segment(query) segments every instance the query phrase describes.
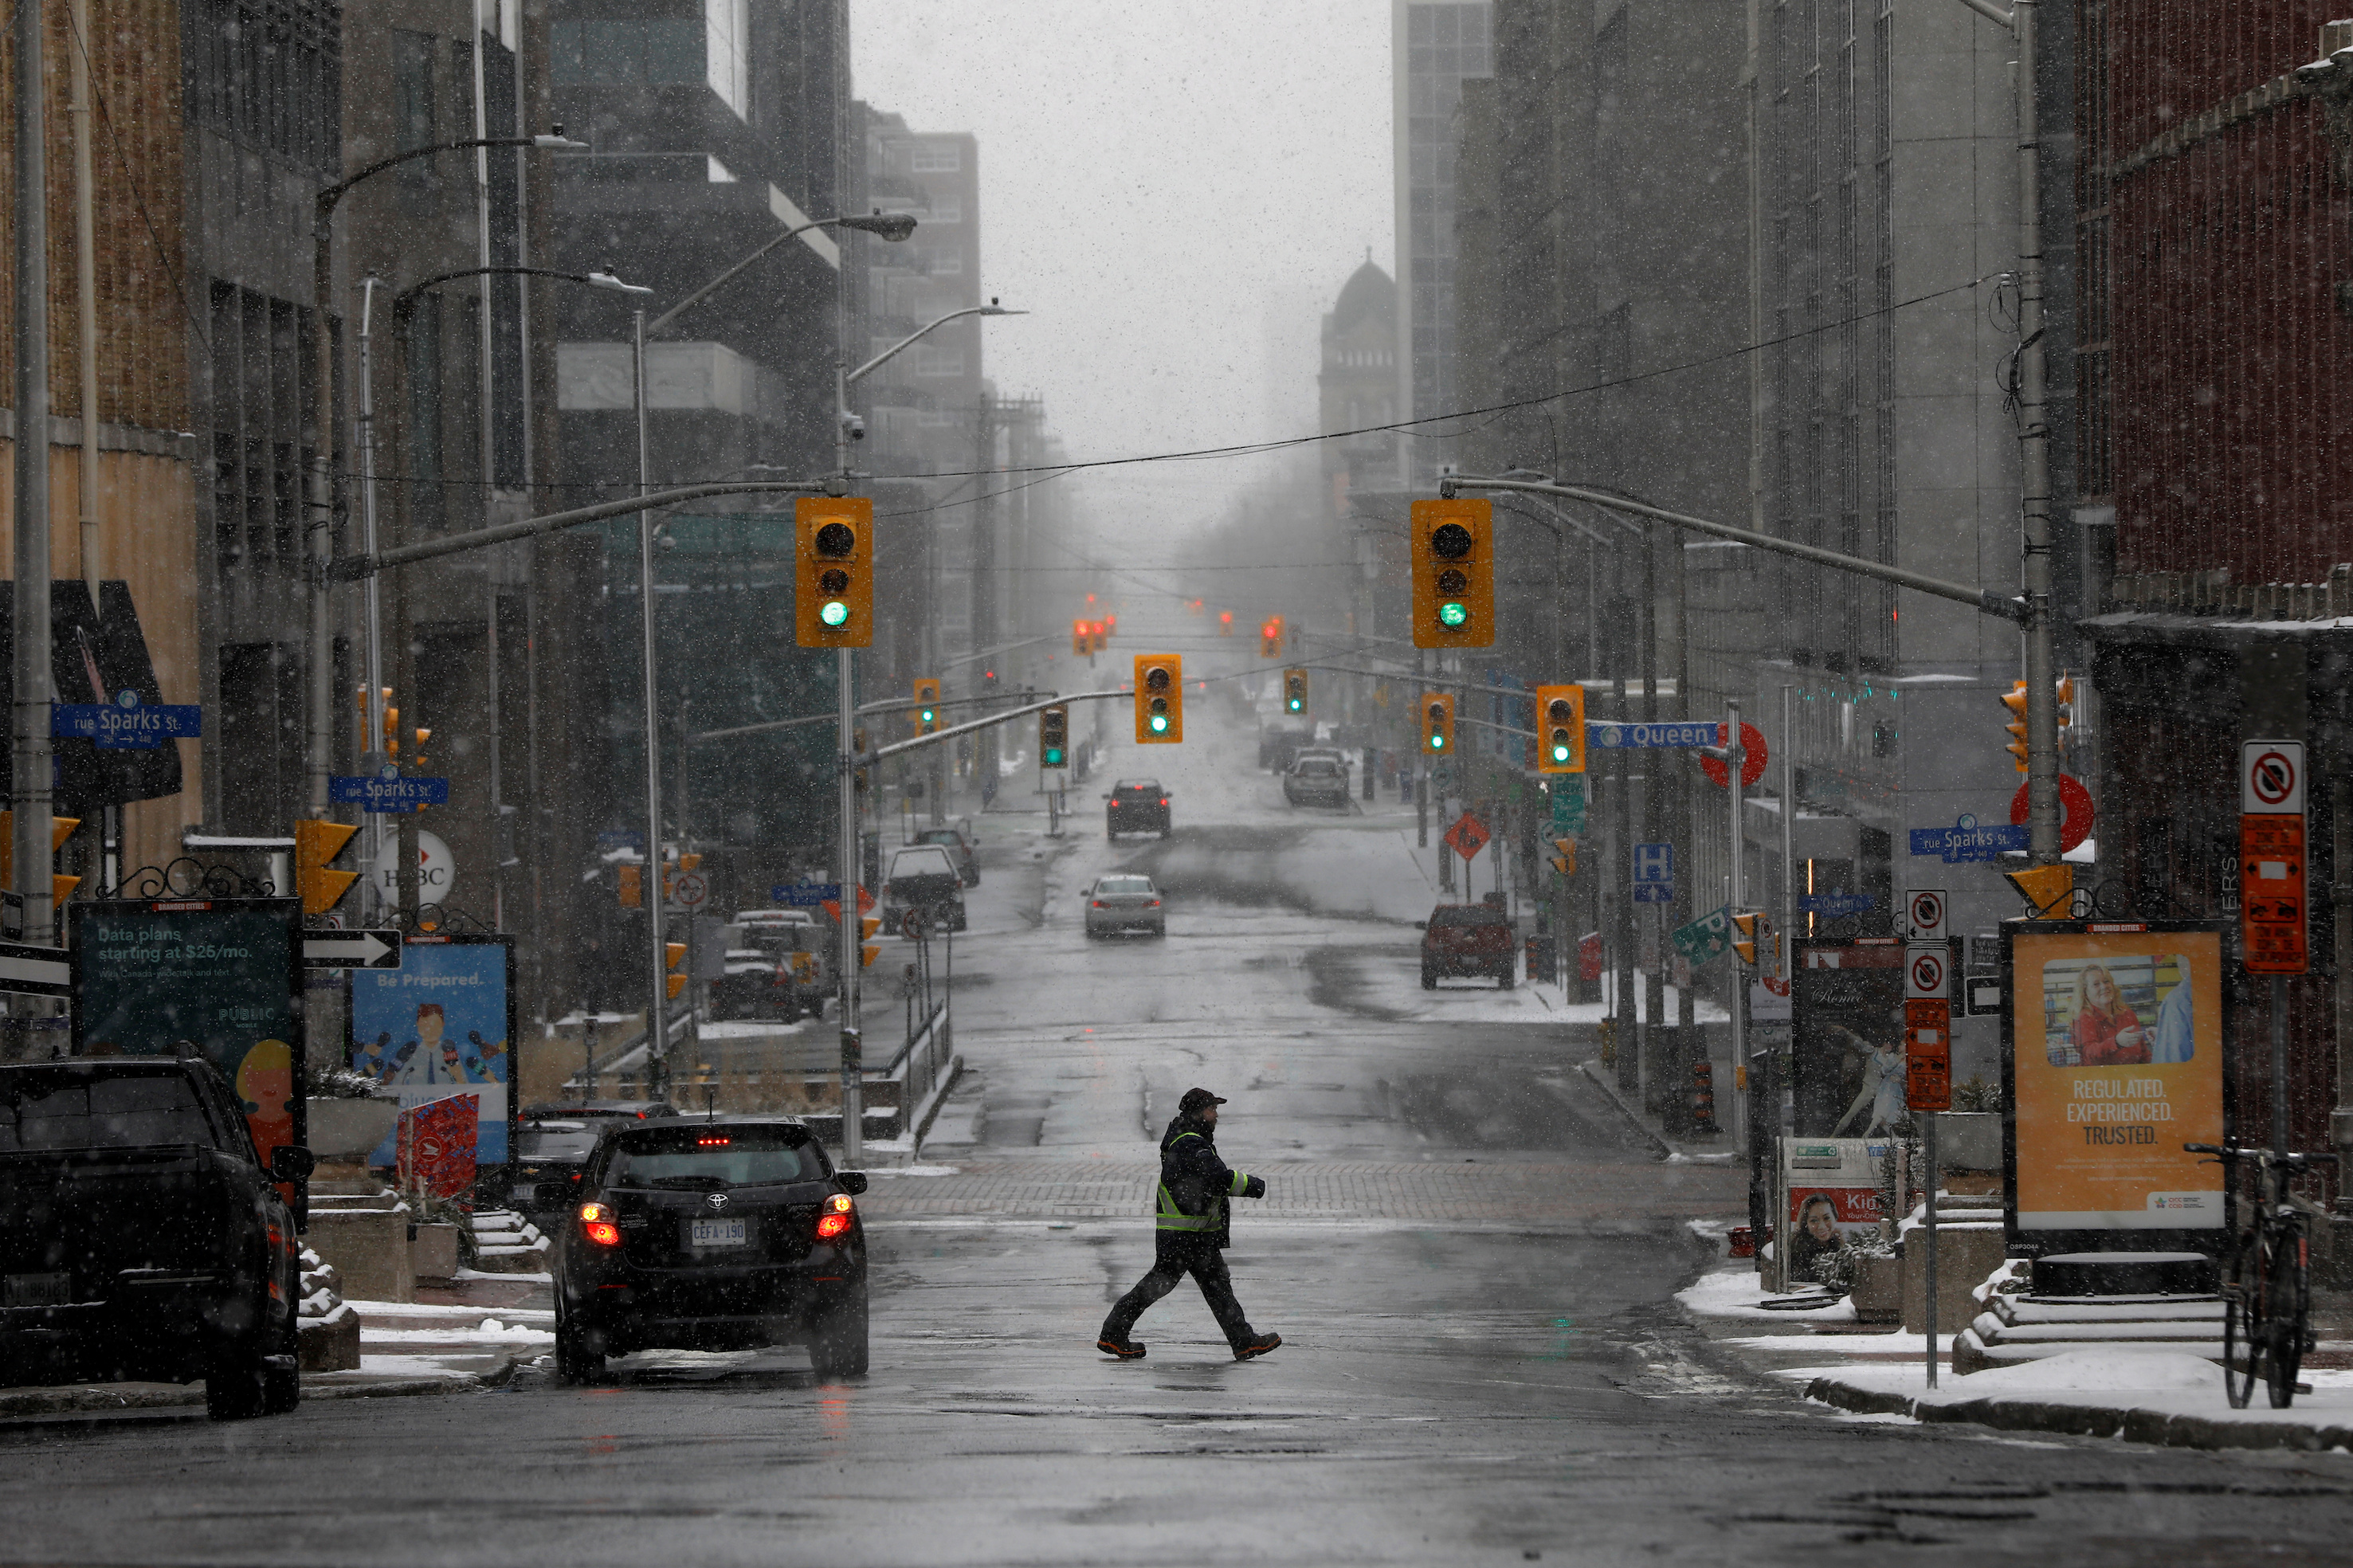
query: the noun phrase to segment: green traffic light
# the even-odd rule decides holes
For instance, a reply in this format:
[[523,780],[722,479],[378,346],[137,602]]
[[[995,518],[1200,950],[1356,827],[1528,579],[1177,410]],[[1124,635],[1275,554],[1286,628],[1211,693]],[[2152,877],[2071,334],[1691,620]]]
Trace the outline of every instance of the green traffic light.
[[1442,751],[1446,744],[1446,738],[1441,734],[1433,733],[1430,738],[1430,746],[1432,751]]
[[921,721],[927,725],[935,721],[935,711],[930,709],[926,709],[921,711]]
[[838,628],[846,624],[850,613],[849,605],[841,600],[829,600],[820,606],[818,617],[826,626]]
[[1450,601],[1440,605],[1438,612],[1438,619],[1441,625],[1451,629],[1459,629],[1465,626],[1470,618],[1467,607],[1460,602]]
[[1045,750],[1043,758],[1047,766],[1059,766],[1062,764],[1064,754],[1062,749],[1058,747],[1050,747]]
[[1294,698],[1290,700],[1288,706],[1290,711],[1296,712],[1302,710],[1303,705],[1301,700]]
[[1156,733],[1166,731],[1168,726],[1168,721],[1166,715],[1159,713],[1154,713],[1149,720],[1150,728]]

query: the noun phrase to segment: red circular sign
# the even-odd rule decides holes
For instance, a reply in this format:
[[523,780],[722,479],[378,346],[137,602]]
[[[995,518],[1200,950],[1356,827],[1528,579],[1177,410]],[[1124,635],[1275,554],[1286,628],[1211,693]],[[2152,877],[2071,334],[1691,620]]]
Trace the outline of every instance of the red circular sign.
[[[1755,786],[1763,777],[1768,760],[1767,747],[1764,736],[1755,726],[1744,721],[1741,725],[1741,743],[1746,752],[1741,778],[1744,790]],[[1727,786],[1728,770],[1725,762],[1718,758],[1703,756],[1699,762],[1709,776],[1720,788]],[[1716,725],[1718,746],[1725,743],[1725,725],[1720,722]]]
[[2296,766],[2295,762],[2279,752],[2265,752],[2255,758],[2249,767],[2249,788],[2256,798],[2267,805],[2280,805],[2294,795],[2296,781]]
[[1945,987],[1945,957],[1930,952],[1915,955],[1912,970],[1912,977],[1915,989],[1924,993],[1941,992]]
[[[2090,836],[2094,821],[2094,804],[2086,787],[2073,776],[2063,773],[2058,777],[2062,816],[2060,847],[2063,853],[2073,850]],[[2021,784],[2010,804],[2010,820],[2013,826],[2025,824],[2029,815],[2029,784]]]

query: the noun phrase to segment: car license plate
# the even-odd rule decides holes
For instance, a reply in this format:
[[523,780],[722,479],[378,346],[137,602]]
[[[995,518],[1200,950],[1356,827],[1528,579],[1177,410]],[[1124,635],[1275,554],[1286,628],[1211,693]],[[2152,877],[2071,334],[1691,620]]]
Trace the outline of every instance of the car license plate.
[[696,1219],[691,1221],[690,1245],[696,1249],[736,1247],[747,1245],[747,1221],[742,1218]]
[[64,1304],[71,1300],[71,1276],[66,1272],[15,1274],[0,1277],[0,1306],[21,1308]]

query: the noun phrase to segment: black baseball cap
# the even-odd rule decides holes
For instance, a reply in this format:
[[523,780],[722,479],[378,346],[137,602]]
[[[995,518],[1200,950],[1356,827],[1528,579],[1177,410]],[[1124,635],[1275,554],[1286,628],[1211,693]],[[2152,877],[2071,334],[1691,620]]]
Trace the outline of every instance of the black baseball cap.
[[1207,1106],[1227,1103],[1226,1100],[1214,1094],[1208,1089],[1197,1087],[1187,1090],[1181,1099],[1179,1108],[1181,1112],[1195,1112]]

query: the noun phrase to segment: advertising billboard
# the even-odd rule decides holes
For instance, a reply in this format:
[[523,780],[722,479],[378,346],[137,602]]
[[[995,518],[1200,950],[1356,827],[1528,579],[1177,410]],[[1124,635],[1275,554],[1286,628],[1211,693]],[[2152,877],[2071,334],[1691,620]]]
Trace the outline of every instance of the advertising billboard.
[[1791,981],[1793,1133],[1802,1139],[1856,1137],[1883,1133],[1905,1119],[1905,949],[1893,938],[1806,939],[1794,943],[1796,965]]
[[185,899],[154,900],[76,901],[65,906],[69,921],[74,1051],[79,1055],[170,1056],[185,1041],[218,1067],[242,1107],[265,1167],[278,1145],[304,1142],[307,1131],[301,1085],[304,1075],[299,899]]
[[[511,1098],[513,989],[512,938],[502,934],[406,938],[401,969],[348,971],[350,989],[348,1059],[351,1069],[396,1089],[402,1107],[414,1107],[463,1094],[479,1097],[479,1142],[468,1152],[476,1165],[505,1164],[514,1107]],[[371,1165],[391,1167],[397,1156],[390,1133],[370,1157]]]
[[2011,1003],[2004,1025],[2008,1203],[2010,1237],[2040,1252],[2084,1249],[2219,1247],[2227,1220],[2221,1167],[2183,1149],[2186,1142],[2221,1143],[2227,1125],[2222,934],[2215,922],[2157,921],[2126,923],[2031,921],[2003,927],[2003,966]]

